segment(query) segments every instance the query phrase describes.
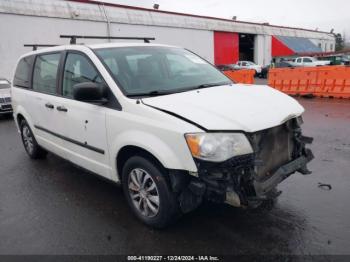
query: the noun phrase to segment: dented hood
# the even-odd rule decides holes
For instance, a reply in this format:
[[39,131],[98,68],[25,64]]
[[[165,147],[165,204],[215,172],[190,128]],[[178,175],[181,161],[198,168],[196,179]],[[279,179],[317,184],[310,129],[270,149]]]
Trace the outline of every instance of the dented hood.
[[253,132],[277,126],[294,117],[299,116],[303,113],[304,109],[296,100],[268,86],[254,85],[235,84],[208,88],[179,93],[142,99],[144,104],[163,110],[195,123],[207,130],[238,130],[248,132]]

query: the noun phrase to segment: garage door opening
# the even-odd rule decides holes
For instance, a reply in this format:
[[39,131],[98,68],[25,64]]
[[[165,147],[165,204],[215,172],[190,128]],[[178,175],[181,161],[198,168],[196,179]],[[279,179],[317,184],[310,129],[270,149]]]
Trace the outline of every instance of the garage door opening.
[[255,35],[251,34],[239,34],[239,60],[244,61],[253,61],[254,63],[254,45]]

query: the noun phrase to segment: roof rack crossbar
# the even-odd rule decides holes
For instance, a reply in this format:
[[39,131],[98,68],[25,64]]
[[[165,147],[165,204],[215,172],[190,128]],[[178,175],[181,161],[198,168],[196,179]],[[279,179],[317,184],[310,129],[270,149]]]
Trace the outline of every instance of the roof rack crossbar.
[[70,44],[76,44],[76,40],[79,39],[102,39],[121,40],[142,40],[146,43],[150,43],[151,40],[155,40],[155,38],[153,37],[121,37],[103,36],[92,36],[74,35],[60,35],[60,38],[70,38]]
[[38,47],[54,47],[59,45],[53,44],[24,44],[24,47],[32,47],[34,52],[36,49],[37,51]]

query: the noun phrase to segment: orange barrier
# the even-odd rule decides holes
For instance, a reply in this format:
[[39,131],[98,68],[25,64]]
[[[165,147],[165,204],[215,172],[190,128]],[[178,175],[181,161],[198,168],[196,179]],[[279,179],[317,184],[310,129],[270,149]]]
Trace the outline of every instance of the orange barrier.
[[255,84],[254,83],[255,70],[247,69],[243,69],[241,70],[232,70],[224,71],[223,73],[232,80],[237,83],[251,84]]
[[274,68],[269,70],[268,85],[285,93],[293,95],[306,95],[310,94],[319,97],[350,98],[350,67],[342,66],[323,66],[321,67],[287,68]]

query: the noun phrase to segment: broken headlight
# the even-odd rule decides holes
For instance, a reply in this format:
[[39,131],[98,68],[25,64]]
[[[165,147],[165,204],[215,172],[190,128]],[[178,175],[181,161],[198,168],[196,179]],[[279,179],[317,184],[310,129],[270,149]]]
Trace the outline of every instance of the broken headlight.
[[193,134],[186,134],[185,137],[188,145],[193,157],[204,160],[214,162],[222,162],[227,160],[235,156],[243,155],[253,153],[253,150],[247,138],[244,134],[240,133],[197,133]]

